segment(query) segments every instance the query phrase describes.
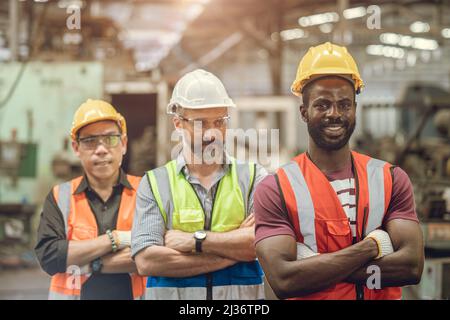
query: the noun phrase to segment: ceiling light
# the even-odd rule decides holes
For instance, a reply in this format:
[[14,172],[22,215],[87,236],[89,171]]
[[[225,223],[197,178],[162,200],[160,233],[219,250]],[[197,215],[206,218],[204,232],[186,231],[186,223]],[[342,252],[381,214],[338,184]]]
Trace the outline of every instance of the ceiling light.
[[317,14],[313,15],[299,18],[298,21],[299,25],[303,27],[318,25],[326,23],[336,22],[339,21],[339,15],[335,12],[328,12],[326,13]]
[[358,7],[346,9],[343,11],[343,15],[345,19],[350,19],[359,18],[365,16],[367,12],[366,13],[366,8],[361,6],[362,7]]
[[416,21],[410,25],[410,30],[415,33],[422,33],[429,32],[430,30],[430,26],[428,23],[420,21]]

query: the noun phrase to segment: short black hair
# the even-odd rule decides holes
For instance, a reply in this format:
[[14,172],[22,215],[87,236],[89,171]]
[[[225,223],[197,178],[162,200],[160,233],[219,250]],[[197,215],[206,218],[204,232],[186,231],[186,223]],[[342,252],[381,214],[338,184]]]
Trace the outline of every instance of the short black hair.
[[[302,90],[302,97],[303,105],[306,107],[310,106],[309,105],[309,100],[312,86],[310,85],[312,84],[318,80],[321,79],[325,78],[323,77],[319,77],[321,78],[313,79],[313,80],[306,83]],[[332,75],[331,75],[326,77],[329,78],[327,77],[339,78],[347,80],[352,86],[354,94],[354,99],[356,102],[356,93],[355,88],[353,84],[350,80],[343,77]]]

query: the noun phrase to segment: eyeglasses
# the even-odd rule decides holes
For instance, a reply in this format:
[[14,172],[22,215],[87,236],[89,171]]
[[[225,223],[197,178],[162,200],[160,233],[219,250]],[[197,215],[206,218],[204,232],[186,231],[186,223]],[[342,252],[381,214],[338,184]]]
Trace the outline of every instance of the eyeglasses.
[[212,123],[212,126],[216,128],[221,128],[227,125],[230,118],[230,116],[225,116],[220,118],[212,119],[198,119],[186,118],[180,115],[177,115],[180,119],[187,122],[192,126],[193,126],[195,122],[201,122],[202,128],[207,126],[208,123]]
[[113,134],[109,135],[101,135],[91,136],[83,138],[79,138],[78,141],[83,148],[90,150],[94,150],[101,144],[99,143],[103,144],[106,148],[113,148],[117,146],[120,140],[121,136],[120,134]]

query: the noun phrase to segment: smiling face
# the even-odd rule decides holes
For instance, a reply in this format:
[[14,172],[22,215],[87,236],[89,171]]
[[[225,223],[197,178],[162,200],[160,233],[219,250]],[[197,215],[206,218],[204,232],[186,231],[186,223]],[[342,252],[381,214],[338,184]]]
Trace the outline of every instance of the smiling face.
[[303,91],[303,99],[304,103],[300,108],[302,118],[307,124],[309,134],[313,142],[320,148],[329,151],[338,150],[346,146],[355,128],[356,122],[356,110],[355,93],[354,88],[350,82],[342,78],[333,76],[318,79],[308,84]]
[[[126,153],[127,137],[121,134],[118,125],[112,121],[100,121],[85,126],[79,130],[78,134],[79,136],[78,141],[73,141],[72,146],[75,153],[80,159],[85,172],[88,176],[90,178],[101,180],[109,179],[118,174],[122,161],[123,155]],[[92,149],[93,142],[90,146],[82,141],[88,138],[92,138],[96,136],[112,136],[115,135],[121,135],[121,136],[118,142],[115,146],[107,146],[107,138],[102,138],[101,142]]]

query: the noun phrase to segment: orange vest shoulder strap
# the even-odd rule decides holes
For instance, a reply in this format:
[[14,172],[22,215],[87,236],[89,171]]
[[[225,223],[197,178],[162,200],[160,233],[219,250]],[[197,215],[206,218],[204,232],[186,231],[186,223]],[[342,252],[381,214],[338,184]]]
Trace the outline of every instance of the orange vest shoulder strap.
[[[352,151],[352,155],[357,173],[359,184],[359,197],[358,206],[360,209],[364,209],[362,205],[367,202],[368,204],[369,215],[365,226],[366,230],[366,234],[380,227],[381,226],[392,196],[392,176],[390,170],[392,166],[390,163],[377,159]],[[359,216],[361,216],[363,212],[359,212]]]
[[142,177],[135,176],[131,175],[127,175],[127,178],[131,185],[136,191],[138,187]]

